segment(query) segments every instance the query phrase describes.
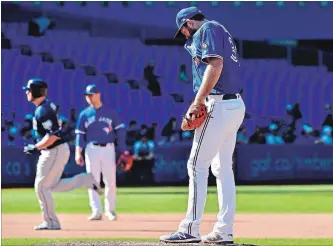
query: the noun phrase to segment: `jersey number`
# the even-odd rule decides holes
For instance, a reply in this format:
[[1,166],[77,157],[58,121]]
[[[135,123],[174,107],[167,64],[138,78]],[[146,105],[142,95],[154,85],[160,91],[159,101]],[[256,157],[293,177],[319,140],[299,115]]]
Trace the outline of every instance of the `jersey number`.
[[233,61],[238,63],[237,47],[236,46],[233,41],[232,37],[229,36],[228,40],[231,46],[232,51],[232,55],[230,57]]
[[232,55],[230,57],[233,61],[238,63],[239,62],[237,53],[237,49],[236,45],[235,45],[230,33],[229,32],[223,25],[220,25],[228,35],[229,35],[228,40],[231,46],[232,51]]

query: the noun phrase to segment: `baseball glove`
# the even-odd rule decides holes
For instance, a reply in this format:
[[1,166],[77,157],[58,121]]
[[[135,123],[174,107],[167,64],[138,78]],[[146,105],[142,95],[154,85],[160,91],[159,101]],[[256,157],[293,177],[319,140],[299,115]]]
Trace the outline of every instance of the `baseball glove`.
[[126,152],[121,153],[119,157],[117,162],[117,166],[120,170],[125,171],[125,172],[130,170],[132,168],[133,164],[134,157],[128,151],[124,151]]
[[185,116],[184,118],[183,116],[181,127],[182,130],[185,131],[193,130],[197,128],[201,125],[208,115],[207,108],[205,104],[195,105],[192,102]]

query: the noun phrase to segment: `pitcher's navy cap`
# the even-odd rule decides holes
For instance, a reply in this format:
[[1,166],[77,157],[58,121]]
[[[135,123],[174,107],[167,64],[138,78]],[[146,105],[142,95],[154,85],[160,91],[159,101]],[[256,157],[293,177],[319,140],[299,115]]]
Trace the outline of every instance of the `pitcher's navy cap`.
[[85,91],[85,95],[92,95],[100,92],[95,84],[91,84],[87,86]]
[[176,20],[176,25],[177,23],[178,30],[174,38],[177,38],[181,36],[180,30],[187,20],[188,20],[194,16],[202,12],[196,7],[189,7],[181,10],[177,13]]

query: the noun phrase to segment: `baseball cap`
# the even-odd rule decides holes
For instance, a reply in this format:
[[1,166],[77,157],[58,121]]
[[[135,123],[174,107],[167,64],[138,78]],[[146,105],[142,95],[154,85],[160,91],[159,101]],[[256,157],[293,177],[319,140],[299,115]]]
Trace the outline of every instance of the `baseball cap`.
[[91,84],[87,86],[85,91],[85,95],[92,95],[100,92],[95,84]]
[[27,85],[22,87],[23,90],[28,90],[32,89],[32,87],[48,88],[47,84],[43,79],[39,78],[33,78],[28,81]]
[[182,35],[180,32],[180,30],[187,20],[188,20],[194,16],[202,12],[196,7],[189,7],[187,8],[181,9],[177,14],[176,18],[176,22],[178,29],[178,30],[174,37],[175,38],[182,36]]

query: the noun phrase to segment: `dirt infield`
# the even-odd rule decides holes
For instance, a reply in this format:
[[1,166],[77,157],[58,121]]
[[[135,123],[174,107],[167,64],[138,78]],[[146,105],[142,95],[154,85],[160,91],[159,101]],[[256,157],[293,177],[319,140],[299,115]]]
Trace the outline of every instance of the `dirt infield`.
[[[97,242],[82,243],[78,242],[70,243],[62,243],[48,244],[44,244],[45,245],[49,246],[53,245],[54,246],[162,246],[162,245],[166,246],[170,245],[174,245],[176,244],[170,244],[159,242],[153,243],[155,242],[132,242],[112,241],[108,241],[104,242],[100,242],[96,243]],[[193,243],[181,244],[177,243],[176,245],[179,246],[202,246],[203,244],[197,243]],[[227,243],[229,244],[225,244],[222,246],[258,246],[260,245],[244,244],[233,244]],[[216,244],[204,244],[206,246],[216,246]],[[40,246],[44,246],[41,244],[37,245]]]
[[[154,238],[158,239],[160,235],[174,231],[177,227],[179,222],[183,217],[183,214],[120,214],[117,221],[109,221],[105,218],[101,221],[87,221],[87,214],[60,214],[59,216],[62,226],[62,230],[58,231],[35,231],[31,228],[41,222],[41,216],[37,214],[4,214],[2,217],[2,237],[5,238]],[[328,238],[333,236],[333,214],[241,214],[236,216],[234,236],[238,238]],[[216,220],[216,215],[204,215],[201,231],[202,234],[210,232]]]
[[[99,246],[166,246],[170,245],[185,246],[201,246],[204,244],[202,243],[196,243],[178,244],[180,243],[175,244],[171,244],[159,242],[133,242],[113,241],[107,241],[103,242],[90,242],[86,243],[82,242],[64,243],[44,244],[38,244],[38,246],[44,246],[42,245],[49,246]],[[259,246],[261,245],[245,244],[233,244],[227,243],[229,244],[223,244],[223,246]],[[206,244],[206,243],[203,245],[208,246],[215,246],[218,244]]]

